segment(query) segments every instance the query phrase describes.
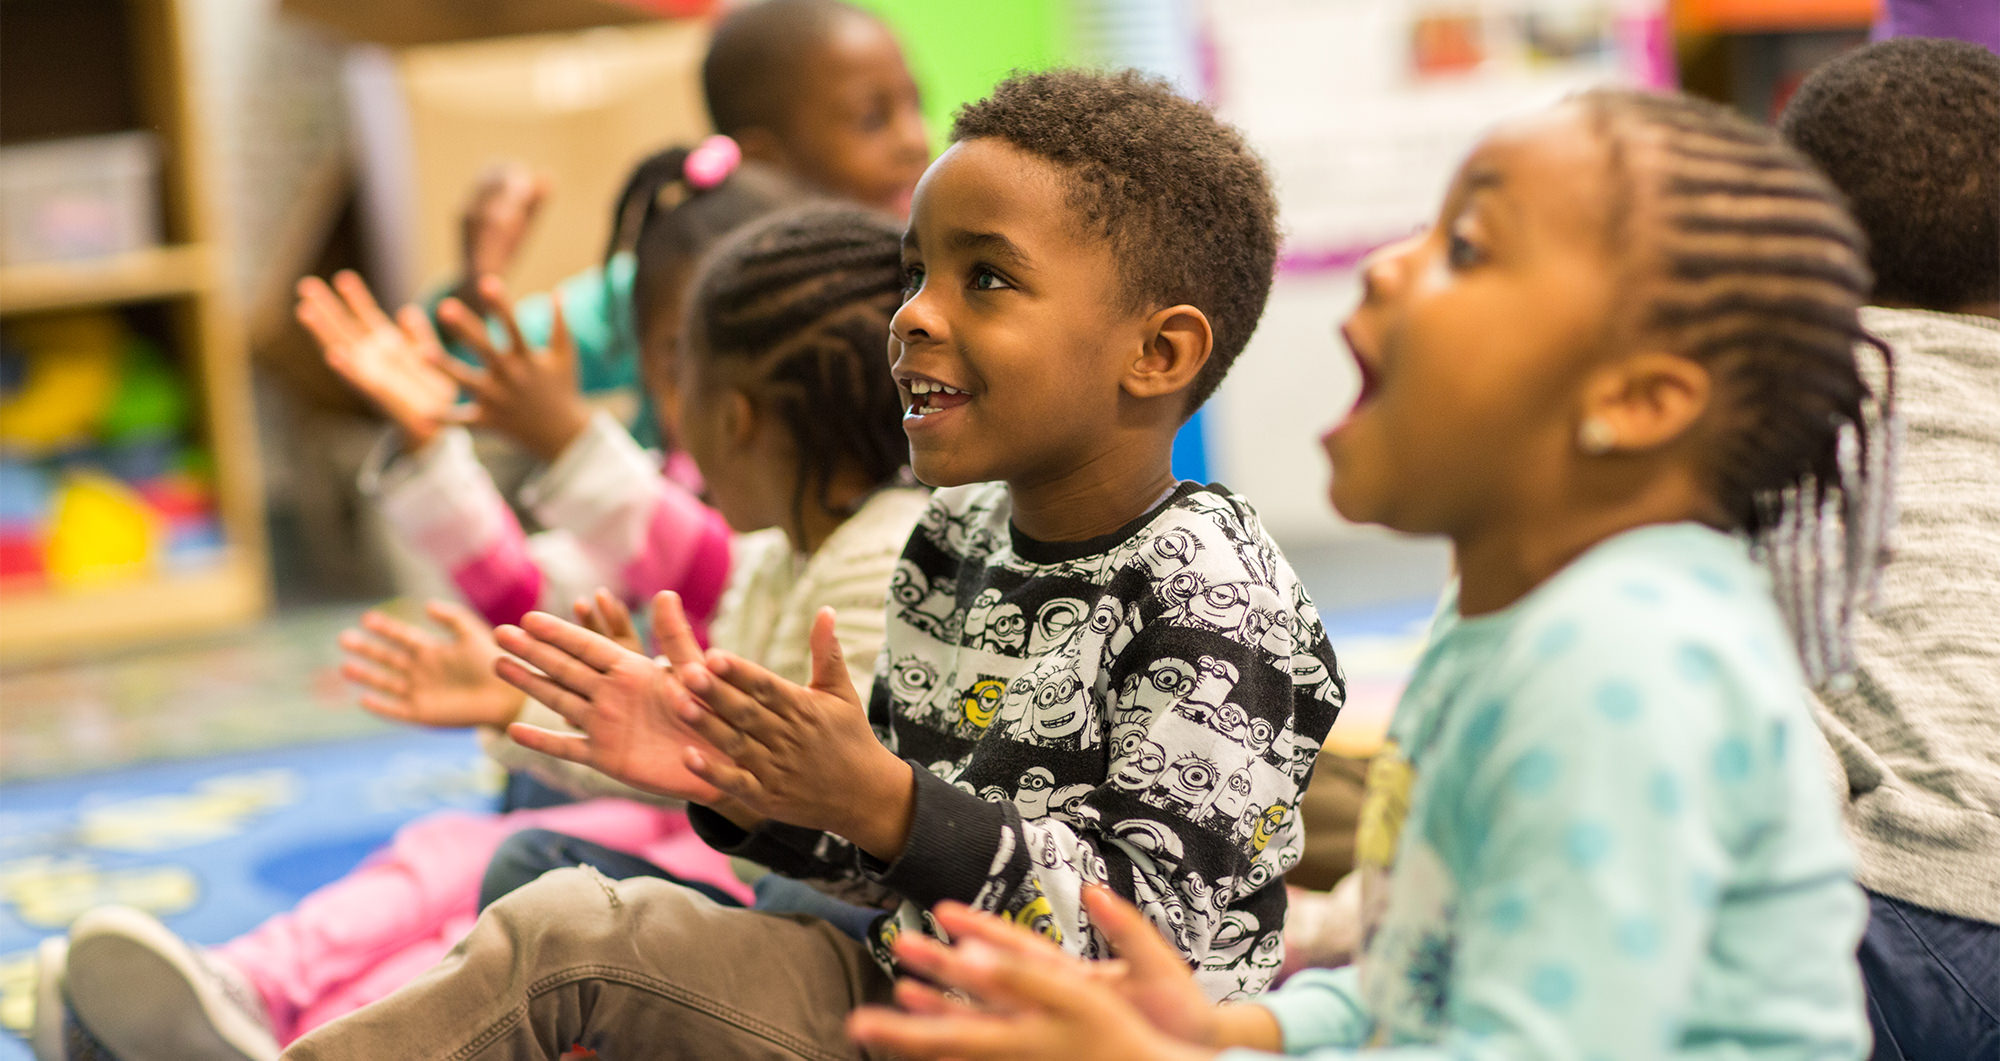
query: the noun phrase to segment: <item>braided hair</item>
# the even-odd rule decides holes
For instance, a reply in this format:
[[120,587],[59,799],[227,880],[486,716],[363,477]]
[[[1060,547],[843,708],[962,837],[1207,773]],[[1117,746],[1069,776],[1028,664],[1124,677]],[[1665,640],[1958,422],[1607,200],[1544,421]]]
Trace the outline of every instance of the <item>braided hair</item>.
[[687,162],[694,149],[678,145],[653,154],[636,165],[617,198],[605,254],[606,265],[620,252],[634,251],[636,258],[631,314],[618,322],[636,337],[648,337],[659,311],[678,302],[680,288],[701,256],[725,236],[747,222],[800,199],[803,194],[783,175],[754,163],[745,163],[710,188],[697,187],[686,179]]
[[[1610,147],[1614,186],[1629,191],[1615,204],[1608,239],[1623,252],[1640,307],[1636,321],[1641,338],[1705,365],[1717,381],[1721,419],[1709,479],[1731,527],[1747,534],[1772,575],[1780,604],[1814,686],[1838,677],[1853,666],[1846,628],[1853,609],[1869,597],[1886,554],[1894,441],[1890,351],[1862,329],[1857,315],[1870,290],[1865,241],[1834,189],[1805,160],[1770,132],[1721,107],[1682,96],[1600,88],[1577,99]],[[1882,358],[1885,385],[1873,395],[1857,363],[1856,345],[1872,346]]]
[[901,226],[885,217],[856,208],[826,204],[793,209],[748,225],[711,254],[692,282],[682,344],[694,356],[735,363],[755,378],[755,400],[771,409],[796,442],[799,465],[792,505],[794,526],[802,525],[807,497],[828,510],[835,476],[851,467],[878,488],[904,477],[909,454],[899,394],[888,369],[889,324],[902,299]]

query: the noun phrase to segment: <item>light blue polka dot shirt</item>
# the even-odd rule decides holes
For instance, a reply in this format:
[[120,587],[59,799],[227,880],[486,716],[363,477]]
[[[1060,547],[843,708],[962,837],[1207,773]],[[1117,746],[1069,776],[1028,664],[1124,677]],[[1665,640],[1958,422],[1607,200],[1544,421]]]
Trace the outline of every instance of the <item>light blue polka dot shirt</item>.
[[1869,1043],[1855,952],[1865,913],[1804,697],[1802,676],[1763,577],[1740,540],[1691,523],[1640,528],[1600,543],[1510,608],[1465,620],[1448,600],[1390,729],[1391,749],[1372,767],[1360,845],[1364,877],[1364,956],[1356,968],[1306,971],[1260,1001],[1278,1017],[1288,1053],[1330,1058],[1356,1053],[1415,1059],[1862,1058]]

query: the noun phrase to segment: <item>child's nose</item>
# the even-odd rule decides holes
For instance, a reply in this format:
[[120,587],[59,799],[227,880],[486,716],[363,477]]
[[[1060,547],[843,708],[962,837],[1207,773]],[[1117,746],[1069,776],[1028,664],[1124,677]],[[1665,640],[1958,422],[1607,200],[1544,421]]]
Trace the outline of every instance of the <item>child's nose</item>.
[[1417,233],[1378,248],[1365,257],[1359,269],[1363,287],[1363,301],[1373,303],[1393,293],[1404,270],[1404,266],[1423,237],[1423,233]]
[[933,342],[941,335],[941,325],[927,303],[923,289],[919,289],[909,297],[892,317],[891,328],[893,337],[905,345]]

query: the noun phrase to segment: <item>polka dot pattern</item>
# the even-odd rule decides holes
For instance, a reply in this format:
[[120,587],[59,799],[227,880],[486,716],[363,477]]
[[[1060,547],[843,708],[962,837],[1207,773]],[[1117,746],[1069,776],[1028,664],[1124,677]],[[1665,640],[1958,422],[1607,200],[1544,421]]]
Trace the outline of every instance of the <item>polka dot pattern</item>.
[[1612,833],[1609,827],[1600,822],[1577,822],[1570,826],[1565,835],[1565,851],[1572,865],[1580,869],[1589,869],[1601,864],[1610,853],[1613,843]]
[[1538,1003],[1548,1009],[1559,1010],[1567,1007],[1574,997],[1576,988],[1575,976],[1566,966],[1552,963],[1539,966],[1532,974],[1529,983],[1529,995]]
[[1515,790],[1525,795],[1538,795],[1547,791],[1553,786],[1560,769],[1559,760],[1555,753],[1546,748],[1538,747],[1527,752],[1518,759],[1510,771],[1509,782]]
[[1597,688],[1594,698],[1596,709],[1608,720],[1618,723],[1630,722],[1639,715],[1643,706],[1643,697],[1638,687],[1629,681],[1614,679],[1605,682]]
[[1726,783],[1736,783],[1748,778],[1752,764],[1752,754],[1748,742],[1738,737],[1729,737],[1721,741],[1713,751],[1712,768],[1716,780]]

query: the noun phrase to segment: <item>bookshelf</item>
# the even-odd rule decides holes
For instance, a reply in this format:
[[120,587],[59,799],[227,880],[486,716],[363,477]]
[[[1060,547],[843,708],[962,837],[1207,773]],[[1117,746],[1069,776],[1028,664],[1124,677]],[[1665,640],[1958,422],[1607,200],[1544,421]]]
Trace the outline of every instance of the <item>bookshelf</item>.
[[254,621],[266,611],[269,595],[263,508],[242,321],[233,302],[210,169],[211,145],[191,75],[197,68],[178,0],[8,0],[0,9],[8,109],[0,139],[17,142],[139,129],[153,131],[160,150],[161,246],[97,259],[0,266],[0,324],[49,311],[102,308],[145,319],[193,399],[189,433],[210,456],[221,543],[200,564],[79,589],[0,583],[0,662],[84,655],[124,645],[202,634]]

